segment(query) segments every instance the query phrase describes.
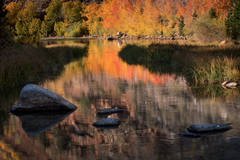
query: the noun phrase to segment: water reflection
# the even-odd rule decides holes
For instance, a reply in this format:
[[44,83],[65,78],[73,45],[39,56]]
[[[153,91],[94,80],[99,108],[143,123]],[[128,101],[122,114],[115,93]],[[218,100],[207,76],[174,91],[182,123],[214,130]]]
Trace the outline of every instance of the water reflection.
[[[192,91],[188,86],[185,78],[174,74],[165,74],[153,73],[143,66],[137,65],[129,65],[118,57],[118,53],[123,45],[119,47],[117,42],[97,41],[90,41],[89,45],[88,56],[79,61],[73,62],[65,66],[64,72],[55,80],[50,80],[42,84],[43,87],[57,93],[78,106],[78,109],[54,127],[34,137],[28,136],[24,131],[21,125],[21,121],[16,116],[11,116],[8,124],[4,125],[0,148],[0,153],[8,153],[9,159],[17,156],[20,159],[133,159],[170,159],[174,160],[181,159],[238,159],[240,155],[240,133],[239,120],[240,106],[239,95],[236,95],[228,101],[221,98],[216,99],[206,98],[201,98],[193,96]],[[183,132],[191,123],[228,123],[233,122],[233,129],[224,133],[205,137],[197,139],[187,139],[178,136],[178,133]],[[114,107],[125,108],[128,112],[125,114],[113,114],[108,117],[117,118],[121,119],[121,124],[118,128],[109,130],[92,127],[92,123],[102,118],[95,113],[100,109]]]
[[45,131],[54,126],[66,118],[70,113],[55,114],[51,113],[49,114],[45,113],[47,114],[30,114],[18,115],[18,116],[21,121],[23,130],[29,135],[32,136],[34,136]]

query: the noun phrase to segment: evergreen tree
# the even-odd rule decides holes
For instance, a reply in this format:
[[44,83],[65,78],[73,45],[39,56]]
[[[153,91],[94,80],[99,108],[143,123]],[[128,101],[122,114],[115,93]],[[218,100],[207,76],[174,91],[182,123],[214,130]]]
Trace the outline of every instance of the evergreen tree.
[[233,39],[235,39],[235,40],[239,38],[240,38],[240,0],[231,0],[231,7],[228,14],[226,21],[226,27],[227,35]]
[[181,15],[179,19],[178,17],[179,25],[178,23],[179,34],[180,36],[184,36],[184,34],[183,29],[185,25],[184,22],[184,17],[182,16]]
[[216,9],[215,8],[211,8],[209,11],[209,14],[210,18],[217,18]]
[[195,10],[194,13],[192,15],[192,19],[193,21],[197,19],[198,16]]

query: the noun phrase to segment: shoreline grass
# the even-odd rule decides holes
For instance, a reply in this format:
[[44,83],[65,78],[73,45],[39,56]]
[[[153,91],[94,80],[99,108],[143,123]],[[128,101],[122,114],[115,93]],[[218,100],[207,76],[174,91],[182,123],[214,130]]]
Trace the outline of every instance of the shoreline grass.
[[[187,82],[191,88],[211,88],[204,94],[211,95],[218,95],[223,93],[219,87],[221,87],[221,83],[226,80],[236,80],[236,81],[240,79],[240,47],[225,47],[209,46],[205,46],[170,44],[152,44],[148,46],[127,45],[120,51],[119,55],[121,59],[129,64],[140,65],[144,66],[153,72],[164,73],[173,73],[176,75],[184,76],[186,78]],[[215,90],[218,93],[211,93]],[[201,91],[202,93],[205,91]]]

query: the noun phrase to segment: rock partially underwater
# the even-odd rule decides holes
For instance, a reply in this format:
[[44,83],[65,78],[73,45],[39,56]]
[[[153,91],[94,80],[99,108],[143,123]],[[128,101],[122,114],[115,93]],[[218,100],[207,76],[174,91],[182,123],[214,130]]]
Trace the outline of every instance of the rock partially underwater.
[[11,112],[15,114],[39,112],[47,112],[51,111],[58,112],[66,111],[66,112],[70,111],[74,111],[77,107],[73,104],[64,99],[60,96],[52,92],[33,84],[27,84],[21,91],[18,103],[11,108]]
[[107,115],[117,113],[122,113],[126,110],[123,109],[115,108],[107,108],[100,110],[96,113],[99,115]]
[[120,125],[120,120],[115,118],[107,118],[99,120],[97,122],[93,123],[93,126],[98,127],[114,127]]
[[204,133],[215,132],[219,132],[226,131],[232,128],[230,124],[193,124],[188,128],[187,129],[188,131],[194,133]]
[[223,88],[227,89],[231,89],[235,88],[239,86],[239,83],[235,81],[229,80],[230,81],[225,81],[221,84]]

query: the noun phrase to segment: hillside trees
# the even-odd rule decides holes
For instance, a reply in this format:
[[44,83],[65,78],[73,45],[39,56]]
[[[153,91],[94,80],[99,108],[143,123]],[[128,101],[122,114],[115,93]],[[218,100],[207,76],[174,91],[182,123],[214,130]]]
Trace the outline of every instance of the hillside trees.
[[[63,3],[62,6],[61,12],[63,16],[63,20],[64,22],[61,27],[64,28],[65,28],[65,36],[75,37],[80,36],[81,36],[88,33],[88,32],[85,20],[86,20],[85,13],[84,14],[85,8],[84,4],[79,1],[69,1]],[[60,26],[60,23],[57,25]]]
[[47,36],[52,33],[53,33],[54,29],[54,25],[56,21],[57,22],[61,20],[61,1],[57,0],[52,0],[49,5],[46,9],[46,14],[44,18],[44,21],[41,28],[42,28],[42,32],[41,30],[42,35]]
[[17,36],[17,40],[20,42],[27,43],[31,43],[39,39],[40,32],[39,32],[41,27],[41,23],[40,19],[37,18],[37,11],[36,13],[37,8],[36,4],[33,2],[29,0],[24,4],[24,8],[19,11],[17,15],[17,20],[15,26]]
[[235,39],[235,40],[240,38],[240,0],[232,0],[231,3],[231,7],[228,14],[226,21],[226,30],[228,35],[233,39]]
[[98,13],[100,9],[99,10],[100,6],[100,5],[96,3],[92,3],[91,5],[86,6],[86,13],[85,15],[87,19],[86,24],[88,28],[89,32],[89,34],[94,35],[103,35],[104,31],[103,30],[103,26],[101,20],[102,22],[102,17],[100,17],[99,13]]
[[80,0],[48,0],[47,3],[44,3],[44,7],[36,5],[36,1],[28,0],[24,3],[18,1],[12,2],[6,5],[8,23],[9,23],[11,30],[15,33],[18,40],[28,42],[27,40],[30,36],[32,41],[41,37],[54,36],[79,36],[91,34],[92,35],[102,35],[106,36],[110,35],[114,35],[118,32],[126,33],[131,36],[145,36],[149,35],[154,36],[172,36],[176,34],[182,36],[186,36],[194,32],[198,32],[202,29],[195,31],[192,29],[193,24],[197,24],[200,26],[211,27],[215,27],[214,29],[220,30],[219,26],[222,27],[222,23],[228,14],[228,21],[226,22],[227,30],[229,35],[238,35],[238,29],[237,25],[239,14],[235,6],[240,6],[240,5],[232,5],[238,2],[239,4],[239,0],[233,0],[229,14],[228,11],[230,4],[230,0],[126,0],[122,1],[116,0],[106,0],[99,3],[94,2],[90,3],[84,3]]

